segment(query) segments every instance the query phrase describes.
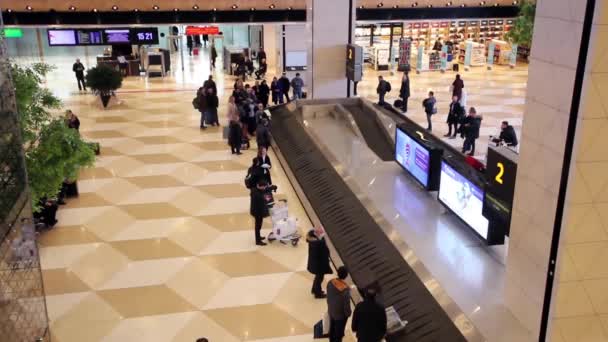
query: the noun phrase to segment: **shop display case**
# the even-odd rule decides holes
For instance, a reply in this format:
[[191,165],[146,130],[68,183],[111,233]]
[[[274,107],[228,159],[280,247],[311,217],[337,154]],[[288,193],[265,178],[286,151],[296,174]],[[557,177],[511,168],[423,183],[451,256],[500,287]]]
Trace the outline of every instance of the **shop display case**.
[[477,43],[471,40],[467,40],[460,43],[459,48],[461,52],[458,56],[458,62],[464,64],[465,64],[466,52],[467,48],[470,42],[471,55],[470,66],[474,67],[479,66],[484,66],[486,63],[486,46],[483,44]]
[[490,43],[494,43],[494,56],[493,63],[496,65],[510,65],[510,58],[512,50],[511,45],[507,42],[502,40],[494,39],[487,42],[487,47]]
[[363,48],[363,58],[365,62],[369,62],[371,59],[371,47],[372,31],[372,27],[368,26],[358,27],[355,30],[355,43]]
[[390,63],[389,57],[390,55],[388,45],[387,47],[377,46],[373,46],[372,49],[371,61],[372,65],[375,70],[388,70]]
[[431,50],[417,49],[413,49],[412,58],[412,63],[415,67],[417,72],[432,71],[437,71],[441,70],[441,52]]

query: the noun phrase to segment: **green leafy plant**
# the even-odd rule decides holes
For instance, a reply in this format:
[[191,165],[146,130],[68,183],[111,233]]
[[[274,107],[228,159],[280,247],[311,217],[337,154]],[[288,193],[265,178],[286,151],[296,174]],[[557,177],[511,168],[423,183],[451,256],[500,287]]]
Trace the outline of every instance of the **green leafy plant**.
[[505,36],[507,40],[513,44],[516,44],[530,48],[532,41],[534,25],[536,4],[530,0],[522,0],[519,6],[519,15],[510,31]]
[[22,134],[24,152],[32,202],[34,210],[38,209],[38,204],[41,198],[51,198],[56,196],[65,180],[76,180],[79,171],[82,167],[91,166],[95,159],[94,151],[90,144],[84,141],[76,130],[69,128],[63,118],[53,116],[49,111],[61,108],[61,101],[42,85],[44,77],[54,68],[49,65],[40,63],[29,66],[22,66],[15,64],[11,64],[11,74],[14,83],[19,122]]
[[93,92],[101,97],[104,107],[107,107],[110,96],[113,95],[114,91],[121,87],[123,78],[121,73],[113,68],[105,65],[99,65],[88,70],[86,77],[86,83],[89,88],[93,90]]

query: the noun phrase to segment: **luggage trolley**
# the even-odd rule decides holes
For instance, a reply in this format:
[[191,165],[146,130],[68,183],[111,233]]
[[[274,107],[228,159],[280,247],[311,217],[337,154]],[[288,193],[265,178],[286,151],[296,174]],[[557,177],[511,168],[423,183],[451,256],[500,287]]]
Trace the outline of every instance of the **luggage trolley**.
[[270,207],[270,211],[272,222],[272,231],[267,238],[270,243],[274,242],[276,240],[284,244],[291,242],[292,246],[296,247],[301,237],[297,227],[297,219],[294,217],[289,217],[288,212],[287,200],[282,200]]

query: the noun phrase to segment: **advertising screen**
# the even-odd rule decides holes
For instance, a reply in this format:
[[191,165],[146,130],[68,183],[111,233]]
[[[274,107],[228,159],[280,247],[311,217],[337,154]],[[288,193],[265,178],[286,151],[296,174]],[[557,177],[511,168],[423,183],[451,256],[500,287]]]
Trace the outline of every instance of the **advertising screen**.
[[487,240],[489,221],[482,215],[484,191],[468,180],[444,161],[442,161],[441,170],[441,176],[439,194],[439,200],[471,227],[481,236]]
[[103,44],[102,37],[102,31],[100,30],[77,30],[76,33],[78,45],[101,45]]
[[131,40],[133,45],[154,45],[159,43],[158,28],[134,28],[131,33],[132,35]]
[[417,179],[423,186],[427,187],[428,183],[430,158],[429,151],[422,146],[400,129],[396,129],[396,148],[395,153],[396,161]]
[[76,38],[75,30],[58,30],[50,29],[47,30],[49,45],[52,46],[60,46],[73,45],[77,45]]
[[109,45],[114,44],[130,44],[130,29],[106,29],[104,31],[105,39],[105,43]]

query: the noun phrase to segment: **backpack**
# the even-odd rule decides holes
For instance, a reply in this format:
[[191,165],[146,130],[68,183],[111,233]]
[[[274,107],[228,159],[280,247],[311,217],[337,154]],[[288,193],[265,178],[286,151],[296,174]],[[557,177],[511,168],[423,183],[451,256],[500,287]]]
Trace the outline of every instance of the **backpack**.
[[391,84],[390,83],[386,81],[387,86],[386,89],[387,87],[386,91],[389,92],[392,90]]
[[199,109],[199,101],[198,97],[199,96],[195,97],[192,101],[193,108],[197,110]]
[[253,174],[253,167],[250,167],[245,178],[245,184],[246,188],[250,189],[253,188],[254,184],[253,183],[254,179]]

